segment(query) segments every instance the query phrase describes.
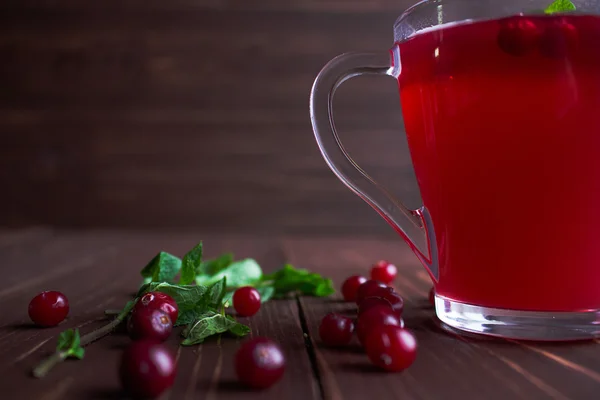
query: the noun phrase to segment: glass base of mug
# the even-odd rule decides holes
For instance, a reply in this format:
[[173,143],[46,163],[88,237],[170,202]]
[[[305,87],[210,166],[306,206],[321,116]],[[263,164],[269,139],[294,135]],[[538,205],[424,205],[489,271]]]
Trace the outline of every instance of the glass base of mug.
[[462,331],[510,339],[541,341],[562,341],[585,340],[600,338],[600,309],[577,312],[549,312],[523,311],[483,307],[458,302],[436,295],[435,302],[436,314],[441,321],[450,327]]

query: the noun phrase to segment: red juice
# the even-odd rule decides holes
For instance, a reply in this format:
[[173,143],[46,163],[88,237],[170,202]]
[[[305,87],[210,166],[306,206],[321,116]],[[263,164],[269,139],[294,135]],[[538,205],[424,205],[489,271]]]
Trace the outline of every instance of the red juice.
[[431,214],[437,238],[440,273],[436,291],[441,296],[474,305],[522,310],[555,311],[578,311],[600,308],[600,49],[600,16],[573,16],[518,17],[452,25],[421,33],[399,44],[401,69],[399,85],[405,125],[412,158],[423,201]]

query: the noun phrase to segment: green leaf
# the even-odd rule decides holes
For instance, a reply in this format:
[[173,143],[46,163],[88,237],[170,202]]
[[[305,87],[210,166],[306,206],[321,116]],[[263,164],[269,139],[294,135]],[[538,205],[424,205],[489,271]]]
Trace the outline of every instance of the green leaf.
[[223,303],[223,299],[225,295],[226,291],[226,285],[227,277],[222,277],[224,278],[216,282],[208,287],[203,299],[205,304],[210,307],[215,308],[219,308]]
[[268,301],[274,296],[275,292],[275,288],[272,286],[265,286],[261,287],[256,288],[259,293],[261,297],[261,303],[264,303]]
[[160,252],[142,269],[141,274],[144,277],[142,285],[151,282],[173,282],[178,273],[180,272],[182,264],[182,260],[172,254],[165,252]]
[[235,335],[242,336],[250,332],[250,329],[246,326],[239,323],[232,318],[212,311],[211,311],[204,314],[185,329],[182,333],[185,338],[181,344],[187,346],[198,344],[203,342],[208,337],[229,331]]
[[289,293],[299,292],[302,294],[320,297],[325,297],[335,293],[332,281],[323,277],[317,273],[313,273],[305,269],[297,269],[287,263],[283,268],[273,273],[263,277],[263,282],[268,282],[274,287],[276,296],[282,296]]
[[233,300],[232,300],[234,292],[235,291],[229,291],[224,295],[223,302],[224,305],[227,305],[227,307],[232,306]]
[[181,271],[182,261],[177,257],[166,252],[160,252],[142,269],[141,274],[145,279],[150,278],[150,281],[155,282],[172,282],[177,274]]
[[193,309],[202,298],[207,291],[207,287],[199,285],[186,285],[172,284],[164,282],[161,283],[153,282],[142,286],[137,295],[139,297],[148,292],[157,291],[167,294],[173,298],[177,304],[180,312]]
[[546,14],[550,14],[562,12],[566,12],[576,10],[576,6],[569,0],[556,0],[550,4],[544,11]]
[[67,329],[59,334],[57,342],[57,352],[65,352],[68,356],[80,359],[84,358],[85,351],[80,344],[80,335],[78,329]]
[[230,333],[236,336],[241,337],[245,336],[251,332],[250,328],[247,326],[243,324],[239,323],[230,315],[226,315],[225,317],[231,321],[236,323],[236,324],[229,329],[229,333]]
[[262,270],[259,264],[253,259],[249,258],[237,261],[230,264],[225,268],[213,275],[196,275],[196,283],[199,285],[209,285],[220,280],[225,276],[227,280],[227,288],[229,289],[252,285],[260,280],[262,276]]
[[198,245],[197,245],[185,255],[182,261],[181,275],[179,284],[187,284],[193,283],[196,275],[196,269],[201,265],[202,259],[203,249],[203,245],[201,241]]
[[226,278],[223,279],[208,287],[205,293],[197,301],[191,309],[187,309],[179,313],[178,318],[174,326],[185,325],[189,324],[193,322],[209,311],[215,311],[223,306],[223,299],[225,292]]
[[212,276],[223,270],[233,263],[234,257],[233,253],[225,253],[214,259],[203,261],[196,270],[196,275],[205,275]]

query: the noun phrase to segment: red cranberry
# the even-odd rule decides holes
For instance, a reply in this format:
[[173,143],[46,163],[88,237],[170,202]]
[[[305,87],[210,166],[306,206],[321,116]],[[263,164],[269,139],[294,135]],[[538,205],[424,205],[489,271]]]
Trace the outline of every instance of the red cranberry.
[[505,52],[514,56],[522,56],[528,53],[537,47],[540,34],[540,30],[534,21],[523,17],[514,17],[507,20],[502,21],[500,30],[497,39],[498,46]]
[[134,312],[141,308],[148,307],[148,308],[159,309],[169,315],[169,316],[173,324],[176,322],[178,317],[178,307],[174,299],[170,296],[164,293],[160,292],[151,292],[144,294],[136,304],[134,308]]
[[381,306],[388,307],[392,309],[391,303],[387,300],[381,297],[367,297],[361,301],[358,305],[358,315],[360,316],[361,314],[374,307]]
[[336,346],[348,344],[351,341],[354,329],[354,324],[351,319],[341,315],[333,313],[328,313],[322,320],[319,329],[320,337],[324,344],[332,346]]
[[270,339],[262,337],[257,337],[242,344],[235,356],[235,370],[239,380],[248,386],[260,389],[269,387],[279,380],[283,375],[285,368],[285,357],[279,346]]
[[397,315],[402,316],[404,303],[403,299],[398,293],[394,292],[387,291],[383,291],[381,295],[381,297],[388,301],[391,304],[392,308]]
[[407,330],[398,326],[380,325],[375,327],[368,333],[365,344],[366,353],[373,364],[388,371],[394,372],[403,370],[409,367],[414,361],[416,357],[417,345],[415,337]]
[[252,316],[258,312],[261,306],[261,298],[259,292],[255,288],[248,286],[237,289],[234,293],[233,298],[233,305],[237,313],[241,316],[247,317]]
[[46,327],[56,326],[65,319],[69,312],[69,302],[65,295],[57,291],[44,291],[36,296],[30,301],[28,309],[29,316],[34,323],[41,326]]
[[359,286],[357,293],[357,297],[356,302],[358,304],[367,297],[381,296],[377,294],[377,291],[383,288],[389,290],[390,292],[394,290],[381,282],[373,280],[368,280]]
[[155,341],[149,340],[133,341],[122,354],[119,373],[122,387],[134,398],[153,398],[157,397],[174,384],[176,373],[176,364],[173,356],[169,350],[163,345]]
[[167,339],[171,333],[172,329],[172,322],[168,314],[159,309],[147,308],[141,308],[131,313],[128,322],[128,329],[130,337],[135,340],[144,339],[153,339],[159,341],[163,341]]
[[429,302],[433,305],[435,305],[435,291],[434,287],[432,287],[429,292]]
[[358,317],[356,331],[359,341],[364,345],[364,341],[369,331],[379,325],[389,325],[400,326],[400,318],[387,306],[375,306],[364,312]]
[[562,58],[567,56],[570,52],[574,51],[578,44],[578,32],[574,25],[562,19],[561,20],[553,21],[547,26],[542,35],[540,41],[540,52],[545,56],[551,58]]
[[390,284],[395,278],[397,274],[397,270],[396,266],[384,260],[381,260],[372,267],[371,272],[371,279],[374,280],[379,281],[386,284]]
[[346,279],[343,284],[341,290],[345,301],[357,301],[357,292],[359,287],[368,280],[364,276],[354,275]]

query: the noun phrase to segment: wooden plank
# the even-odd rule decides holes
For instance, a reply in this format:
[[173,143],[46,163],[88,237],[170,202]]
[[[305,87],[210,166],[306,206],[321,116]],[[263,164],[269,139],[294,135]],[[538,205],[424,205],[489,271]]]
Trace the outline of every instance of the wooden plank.
[[[115,333],[87,347],[85,360],[66,362],[54,369],[45,379],[35,380],[29,376],[31,368],[51,352],[55,346],[56,335],[65,328],[79,327],[83,334],[106,323],[102,313],[104,309],[121,307],[130,297],[140,283],[139,269],[160,249],[180,255],[204,237],[206,257],[213,257],[225,251],[234,251],[237,257],[255,257],[267,271],[278,268],[285,260],[280,247],[274,239],[255,237],[222,237],[198,234],[122,233],[107,231],[86,234],[58,232],[53,241],[71,242],[71,251],[80,246],[90,254],[102,252],[106,243],[116,247],[115,253],[109,256],[94,257],[91,266],[75,269],[67,276],[56,277],[11,294],[11,298],[2,299],[6,305],[0,318],[0,371],[3,375],[0,385],[3,399],[32,398],[49,399],[122,398],[117,373],[117,368],[120,352],[130,339],[122,333]],[[298,306],[295,300],[270,302],[254,317],[242,320],[251,326],[253,335],[264,335],[279,341],[288,358],[287,371],[282,381],[267,392],[247,391],[236,383],[233,368],[233,357],[241,340],[224,337],[219,340],[209,340],[201,346],[178,348],[180,338],[174,332],[167,344],[177,353],[179,373],[174,387],[162,399],[221,398],[278,398],[317,399],[321,398],[317,382],[313,375],[304,344],[304,338],[298,317]],[[70,298],[71,310],[69,319],[56,328],[37,329],[27,321],[26,307],[30,298],[48,285],[64,292]],[[48,269],[61,268],[66,261],[58,256],[32,258],[18,266],[33,276]],[[97,243],[95,248],[89,243]]]
[[594,398],[600,388],[600,347],[593,342],[562,344],[530,344],[450,334],[441,328],[427,299],[430,280],[408,248],[400,241],[362,239],[315,239],[293,238],[285,241],[285,250],[292,263],[314,269],[332,277],[338,287],[348,275],[357,273],[368,274],[369,265],[380,259],[389,259],[399,267],[399,276],[395,286],[405,299],[405,320],[407,327],[414,332],[419,344],[418,356],[414,365],[402,373],[388,374],[374,371],[357,343],[346,349],[336,350],[323,346],[318,337],[318,326],[322,317],[331,311],[353,314],[356,307],[336,300],[326,301],[310,298],[301,298],[302,312],[307,318],[310,337],[316,352],[319,370],[326,398],[338,399],[369,395],[375,398],[401,397],[409,399],[448,398],[472,398],[475,392],[478,398],[495,399],[519,398],[528,399],[537,398],[582,399]]

